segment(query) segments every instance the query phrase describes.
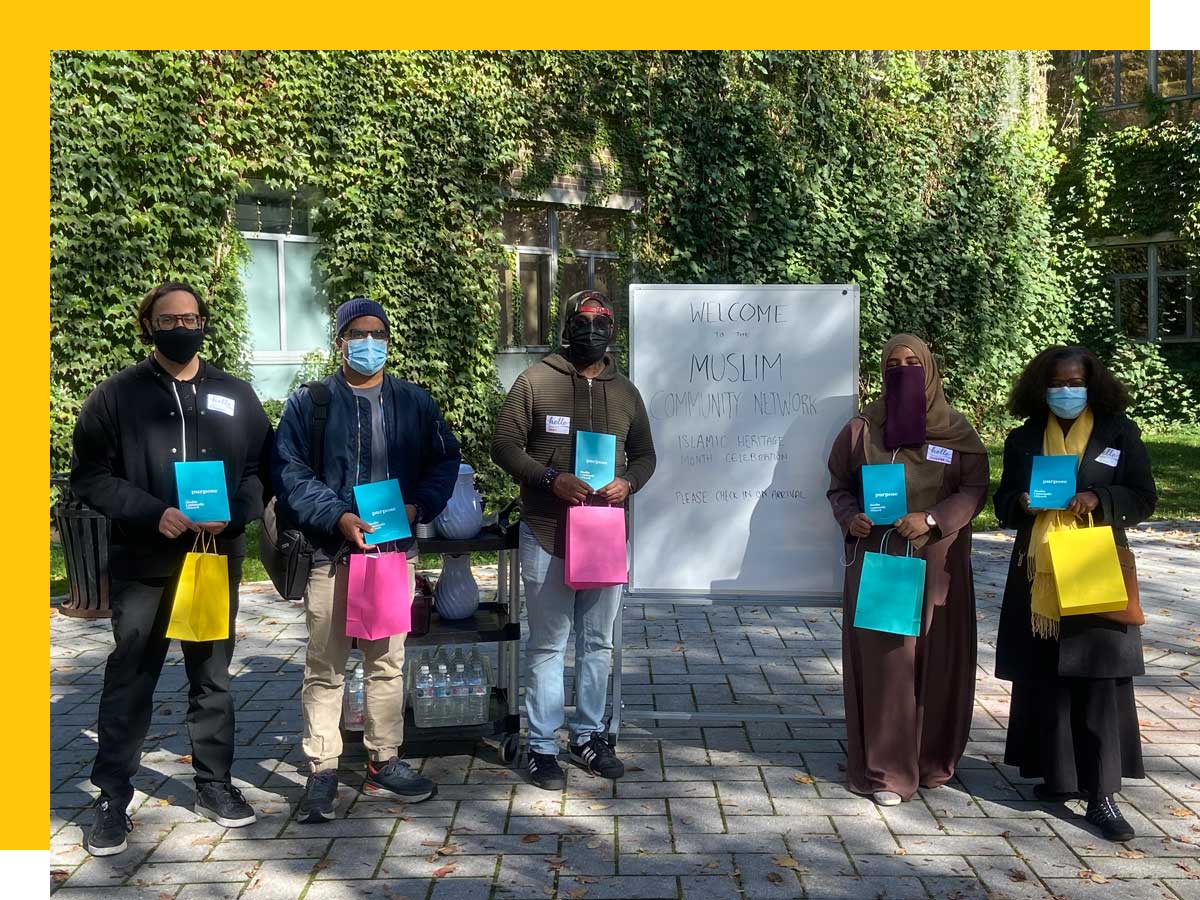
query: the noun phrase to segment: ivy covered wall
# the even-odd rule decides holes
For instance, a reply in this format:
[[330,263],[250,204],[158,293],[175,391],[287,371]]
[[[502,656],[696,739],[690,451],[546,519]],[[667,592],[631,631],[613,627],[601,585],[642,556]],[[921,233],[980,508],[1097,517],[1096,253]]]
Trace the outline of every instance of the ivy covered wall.
[[497,271],[504,263],[499,217],[515,196],[534,197],[558,173],[583,171],[596,198],[622,187],[639,192],[643,205],[616,230],[617,246],[643,282],[856,282],[861,285],[864,387],[877,388],[876,350],[892,330],[914,330],[928,337],[942,356],[952,400],[996,428],[1011,379],[1029,355],[1072,329],[1069,275],[1059,265],[1063,240],[1048,197],[1060,164],[1043,111],[1045,58],[1037,53],[667,52],[175,53],[59,53],[52,57],[52,456],[55,470],[66,466],[71,423],[80,402],[98,381],[139,357],[132,312],[145,289],[165,277],[189,278],[212,299],[215,320],[207,351],[217,364],[245,372],[245,308],[237,273],[245,248],[233,222],[234,199],[252,177],[278,188],[311,187],[321,199],[313,225],[320,240],[317,262],[331,305],[360,292],[382,300],[394,322],[390,370],[427,386],[442,405],[473,463],[483,464],[496,402]]

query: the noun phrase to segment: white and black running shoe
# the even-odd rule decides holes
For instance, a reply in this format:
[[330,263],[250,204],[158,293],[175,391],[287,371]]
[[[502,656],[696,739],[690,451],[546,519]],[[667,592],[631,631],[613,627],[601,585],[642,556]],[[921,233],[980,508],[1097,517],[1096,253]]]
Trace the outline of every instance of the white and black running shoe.
[[606,778],[615,779],[622,777],[625,772],[624,765],[603,737],[594,732],[583,743],[570,745],[570,759],[591,774]]

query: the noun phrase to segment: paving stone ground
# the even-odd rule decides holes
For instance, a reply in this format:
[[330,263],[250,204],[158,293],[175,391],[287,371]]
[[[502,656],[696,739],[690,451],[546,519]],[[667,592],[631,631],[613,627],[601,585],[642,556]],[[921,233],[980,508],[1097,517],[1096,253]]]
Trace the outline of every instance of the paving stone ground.
[[[362,750],[344,755],[338,820],[318,827],[291,820],[304,780],[299,752],[299,691],[305,639],[302,611],[258,584],[243,588],[234,684],[238,713],[235,777],[259,813],[255,826],[224,830],[195,815],[185,723],[186,685],[181,656],[173,650],[159,686],[154,720],[139,775],[130,850],[117,858],[91,859],[80,845],[96,791],[89,780],[104,659],[111,645],[109,624],[52,615],[51,877],[57,900],[221,900],[336,900],[364,897],[386,900],[477,900],[651,898],[722,900],[799,897],[828,898],[1200,898],[1200,523],[1157,524],[1130,533],[1142,576],[1146,675],[1136,681],[1147,779],[1127,783],[1120,799],[1139,837],[1124,845],[1109,844],[1086,827],[1079,802],[1055,807],[1032,801],[1031,785],[1002,763],[1009,685],[993,678],[995,629],[1012,536],[996,531],[975,536],[980,648],[976,704],[970,744],[954,781],[893,809],[880,809],[844,788],[844,728],[838,725],[625,723],[619,746],[629,774],[614,784],[571,770],[564,792],[532,789],[486,745],[439,748],[449,754],[413,760],[441,785],[437,799],[409,807],[361,795]],[[626,707],[691,711],[811,711],[840,716],[840,614],[815,609],[629,605],[624,614]]]

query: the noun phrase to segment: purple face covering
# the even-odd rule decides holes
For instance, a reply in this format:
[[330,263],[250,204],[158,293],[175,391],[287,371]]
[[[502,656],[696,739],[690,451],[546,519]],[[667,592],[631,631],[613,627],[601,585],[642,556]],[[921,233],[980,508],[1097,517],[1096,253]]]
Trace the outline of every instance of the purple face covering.
[[885,402],[884,445],[886,449],[892,450],[904,447],[917,447],[925,444],[927,406],[924,368],[920,366],[898,366],[884,370],[884,398]]

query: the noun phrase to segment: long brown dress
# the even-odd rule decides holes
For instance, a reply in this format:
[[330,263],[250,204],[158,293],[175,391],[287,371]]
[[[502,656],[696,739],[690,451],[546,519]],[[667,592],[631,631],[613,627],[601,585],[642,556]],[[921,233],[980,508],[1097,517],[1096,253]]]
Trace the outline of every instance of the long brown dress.
[[[828,494],[835,518],[846,536],[845,559],[854,561],[847,569],[844,587],[843,640],[843,674],[847,732],[847,769],[849,789],[864,794],[890,790],[909,800],[920,786],[937,787],[951,779],[968,740],[973,706],[977,647],[974,588],[970,558],[972,521],[984,505],[990,481],[987,453],[953,452],[934,505],[927,510],[939,524],[923,547],[914,553],[927,561],[926,589],[920,637],[907,637],[852,627],[864,552],[878,552],[888,526],[875,525],[869,537],[859,540],[848,535],[849,523],[862,509],[861,467],[866,463],[867,420],[857,416],[845,426],[834,443],[829,460],[831,484]],[[886,551],[898,556],[906,552],[906,542],[893,532]],[[943,465],[926,461],[917,465]]]

